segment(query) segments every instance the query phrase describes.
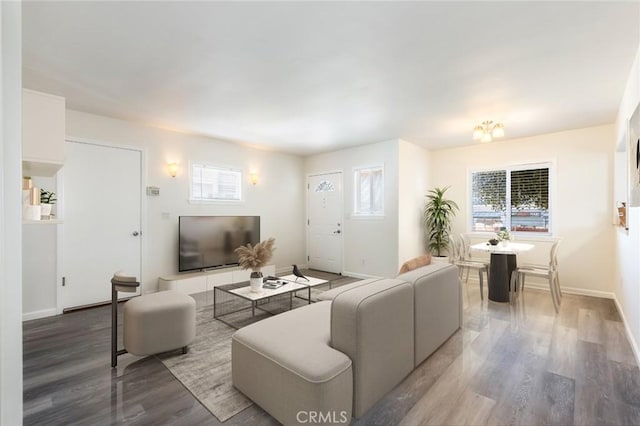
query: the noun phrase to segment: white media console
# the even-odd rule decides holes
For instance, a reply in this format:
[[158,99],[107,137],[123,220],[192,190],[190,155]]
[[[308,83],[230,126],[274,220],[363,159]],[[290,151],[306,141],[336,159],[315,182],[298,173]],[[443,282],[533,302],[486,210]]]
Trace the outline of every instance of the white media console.
[[[158,278],[159,291],[172,290],[187,294],[193,294],[212,290],[215,286],[248,281],[251,271],[247,270],[243,270],[238,267],[230,267],[206,271],[190,272],[167,276]],[[268,265],[262,268],[262,272],[264,276],[275,275],[276,271],[275,265]]]

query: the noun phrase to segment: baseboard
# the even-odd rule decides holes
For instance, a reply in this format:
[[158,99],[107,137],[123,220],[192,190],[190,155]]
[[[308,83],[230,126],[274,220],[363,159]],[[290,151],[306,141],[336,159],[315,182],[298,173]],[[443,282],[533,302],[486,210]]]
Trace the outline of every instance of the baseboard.
[[[276,276],[280,276],[292,274],[292,265],[281,267],[276,268]],[[299,264],[297,265],[299,269],[307,269],[309,265],[303,264]]]
[[628,323],[621,305],[617,297],[614,292],[613,300],[620,315],[622,319],[627,337],[631,345],[632,351],[634,355],[637,365],[640,366],[640,351],[638,347],[637,343],[629,327]]
[[[562,293],[573,294],[601,298],[610,299],[614,299],[615,296],[613,292],[608,292],[578,288],[569,287],[561,286]],[[538,290],[549,291],[549,287],[547,283],[534,284],[528,283],[524,287]]]
[[51,309],[47,309],[36,311],[31,312],[23,313],[22,318],[23,321],[27,321],[37,319],[54,316],[58,314],[57,313],[56,308],[49,308]]
[[357,273],[355,272],[343,271],[342,275],[354,278],[365,279],[378,279],[383,277]]

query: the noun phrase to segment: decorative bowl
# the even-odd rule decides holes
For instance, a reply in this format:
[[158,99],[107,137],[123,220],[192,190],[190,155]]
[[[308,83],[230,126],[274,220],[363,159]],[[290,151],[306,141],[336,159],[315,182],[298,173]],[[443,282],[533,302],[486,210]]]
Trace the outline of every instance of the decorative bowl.
[[495,239],[491,239],[487,242],[490,242],[488,243],[494,246],[498,244],[499,242],[499,240]]

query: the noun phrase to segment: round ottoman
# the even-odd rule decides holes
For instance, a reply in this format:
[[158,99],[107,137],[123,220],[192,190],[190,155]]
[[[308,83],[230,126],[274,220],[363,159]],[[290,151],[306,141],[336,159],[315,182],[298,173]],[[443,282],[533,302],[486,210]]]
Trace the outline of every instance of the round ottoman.
[[194,340],[196,333],[196,303],[192,297],[175,291],[163,291],[134,298],[126,302],[123,309],[124,313],[124,347],[129,353],[140,356],[144,356],[181,348],[186,354],[186,347]]

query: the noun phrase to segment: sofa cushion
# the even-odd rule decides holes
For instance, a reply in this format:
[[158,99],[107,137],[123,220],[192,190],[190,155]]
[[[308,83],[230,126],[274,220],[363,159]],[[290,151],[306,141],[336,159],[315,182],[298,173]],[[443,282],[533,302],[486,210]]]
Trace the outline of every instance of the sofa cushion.
[[381,278],[377,278],[373,279],[367,279],[358,281],[337,287],[327,291],[320,293],[318,297],[318,300],[324,301],[328,300],[332,300],[338,295],[346,291],[365,285],[367,285],[373,282],[381,280]]
[[232,339],[232,378],[234,386],[280,422],[287,425],[300,423],[308,413],[330,413],[341,422],[348,422],[352,415],[353,378],[351,361],[346,355],[328,346],[331,302],[320,302],[277,315],[246,327],[235,333]]
[[462,321],[462,300],[461,285],[458,274],[459,272],[456,266],[446,263],[435,263],[400,275],[396,278],[404,280],[412,284],[414,289],[415,335],[415,366],[419,365],[461,327]]
[[414,270],[417,268],[428,265],[432,262],[431,254],[426,254],[414,258],[404,262],[400,269],[399,274],[400,274]]
[[337,295],[331,303],[331,343],[333,347],[349,356],[353,360],[354,382],[353,412],[355,417],[360,417],[383,396],[404,379],[414,368],[414,316],[413,289],[411,284],[395,279],[382,279],[352,288]]
[[247,346],[291,370],[309,381],[316,382],[327,380],[351,366],[351,360],[343,354],[330,347],[330,314],[331,304],[327,302],[319,302],[300,308],[282,313],[247,326],[239,330],[233,335],[233,339]]

